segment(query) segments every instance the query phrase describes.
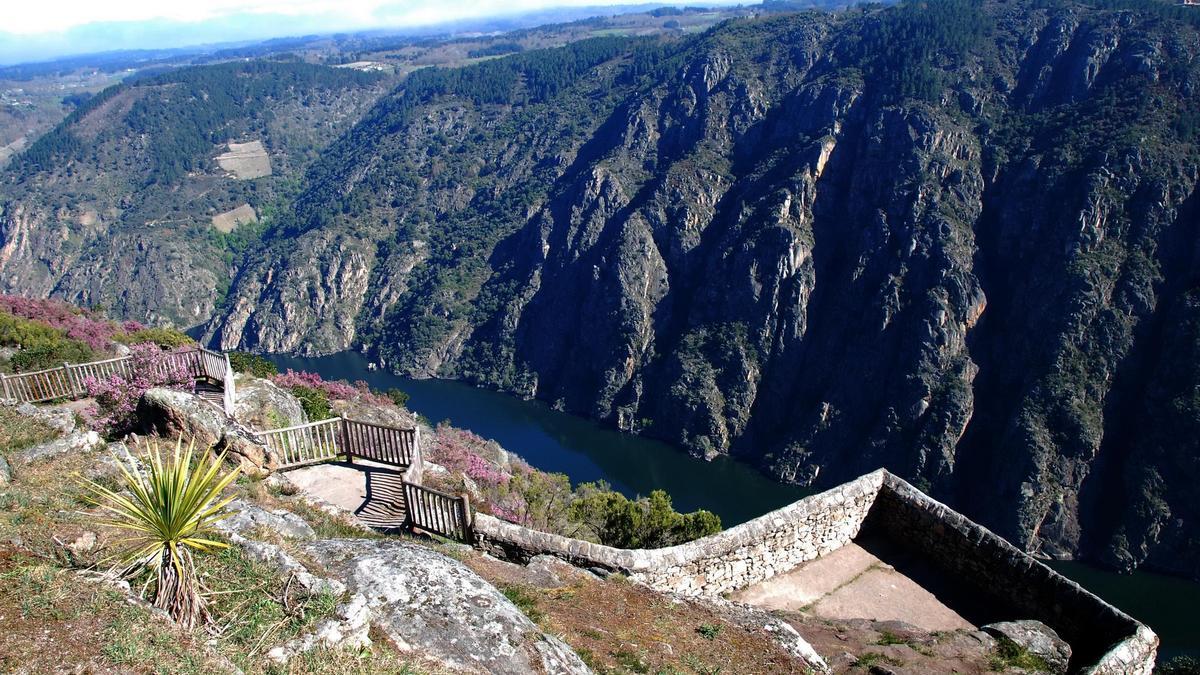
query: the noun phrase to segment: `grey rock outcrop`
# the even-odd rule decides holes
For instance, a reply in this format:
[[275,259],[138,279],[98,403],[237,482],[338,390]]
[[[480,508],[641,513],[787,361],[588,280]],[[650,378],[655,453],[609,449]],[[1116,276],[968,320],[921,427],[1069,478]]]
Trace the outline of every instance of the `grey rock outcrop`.
[[342,540],[322,540],[302,545],[302,550],[347,584],[350,593],[366,597],[376,627],[403,650],[417,650],[455,670],[478,673],[522,675],[532,672],[579,674],[592,672],[568,646],[557,638],[544,634],[536,625],[496,589],[459,562],[423,547],[396,540]]
[[284,509],[268,510],[242,499],[236,499],[227,506],[231,514],[216,524],[217,528],[226,532],[231,532],[246,536],[252,536],[256,531],[263,530],[286,538],[305,540],[314,538],[316,534],[312,527],[302,518],[291,512]]
[[143,429],[165,436],[180,437],[187,441],[194,440],[198,447],[209,447],[214,453],[226,452],[228,460],[238,465],[248,475],[263,476],[278,467],[278,460],[268,448],[254,440],[251,432],[235,422],[218,409],[192,394],[163,388],[147,390],[138,404],[137,414]]
[[52,428],[62,434],[68,434],[75,430],[76,424],[74,413],[70,410],[62,407],[48,406],[39,406],[29,403],[23,403],[14,408],[17,413],[35,420]]
[[99,435],[93,431],[78,431],[63,437],[46,442],[23,450],[13,454],[11,458],[14,463],[27,463],[45,460],[66,454],[88,452],[100,446],[103,442]]
[[416,426],[417,422],[415,415],[404,409],[398,407],[374,405],[358,401],[344,400],[338,400],[331,403],[331,409],[335,414],[344,418],[375,424],[404,428],[412,428]]
[[241,424],[253,429],[265,430],[280,428],[302,424],[308,421],[301,405],[296,397],[266,379],[241,375],[236,378],[236,398],[234,405],[233,417]]
[[983,631],[999,639],[1006,639],[1035,656],[1045,661],[1051,673],[1057,674],[1066,673],[1072,653],[1071,646],[1051,628],[1040,621],[1032,620],[1019,620],[993,623],[980,627]]

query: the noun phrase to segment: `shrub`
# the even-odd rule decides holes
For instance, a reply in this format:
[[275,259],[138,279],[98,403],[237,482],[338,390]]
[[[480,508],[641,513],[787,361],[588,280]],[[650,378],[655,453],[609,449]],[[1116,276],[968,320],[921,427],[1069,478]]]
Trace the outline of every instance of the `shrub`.
[[[721,528],[720,518],[706,510],[683,515],[672,508],[670,497],[664,491],[656,491],[646,498],[631,501],[604,483],[586,483],[573,490],[567,475],[540,471],[512,456],[503,468],[489,458],[496,453],[490,442],[470,432],[441,423],[426,453],[428,459],[471,481],[480,500],[476,507],[499,518],[542,531],[584,538],[608,545],[629,548],[651,548],[674,545],[718,532]],[[446,486],[455,490],[462,486]]]
[[[115,340],[128,344],[153,343],[165,348],[175,348],[192,345],[196,342],[183,332],[173,328],[155,327],[157,328],[140,328],[130,331],[125,331],[115,336]],[[139,325],[131,322],[133,326]]]
[[131,430],[136,422],[136,407],[142,395],[150,388],[162,386],[178,387],[192,384],[191,374],[180,363],[167,360],[161,348],[151,343],[143,343],[131,347],[129,376],[116,373],[106,378],[87,377],[83,382],[89,396],[96,398],[100,414],[98,421],[110,437]]
[[389,405],[392,401],[386,396],[372,392],[368,384],[361,380],[351,384],[343,380],[332,381],[324,380],[319,374],[288,369],[285,373],[274,375],[271,380],[277,385],[284,388],[292,389],[294,394],[297,387],[318,391],[322,393],[327,401],[340,400],[357,400],[376,405]]
[[92,350],[98,352],[108,352],[114,337],[122,329],[115,323],[91,313],[55,300],[38,300],[8,295],[0,295],[0,311],[14,316],[39,322],[61,331],[68,338],[82,342]]
[[193,467],[194,441],[183,451],[182,441],[178,441],[171,456],[165,462],[156,443],[151,443],[147,453],[145,474],[135,465],[128,467],[120,465],[122,494],[80,477],[75,478],[89,493],[91,502],[105,512],[100,522],[132,533],[116,559],[123,565],[122,576],[133,577],[145,570],[154,572],[156,583],[153,604],[188,629],[207,621],[208,615],[192,553],[227,548],[227,544],[207,538],[210,527],[225,515],[222,511],[234,497],[221,498],[221,493],[238,475],[237,467],[220,476],[224,455],[198,458]]
[[243,373],[261,378],[268,379],[278,374],[278,369],[272,362],[259,355],[239,351],[229,353],[230,363],[235,372]]
[[391,388],[386,391],[385,395],[396,405],[400,407],[404,407],[410,399],[410,395],[407,393],[397,388]]
[[673,509],[670,496],[662,490],[652,491],[648,497],[630,500],[603,482],[580,485],[570,511],[571,520],[581,525],[600,543],[621,548],[657,548],[675,545],[718,532],[721,528],[719,516],[703,510],[683,515]]
[[289,388],[291,392],[299,401],[307,418],[311,422],[327,419],[334,417],[329,398],[323,390],[303,385],[294,385]]
[[63,331],[41,322],[0,312],[0,345],[19,347],[21,349],[10,360],[10,365],[13,370],[19,372],[29,372],[62,365],[63,362],[80,362],[94,360],[96,353],[84,342],[67,337]]

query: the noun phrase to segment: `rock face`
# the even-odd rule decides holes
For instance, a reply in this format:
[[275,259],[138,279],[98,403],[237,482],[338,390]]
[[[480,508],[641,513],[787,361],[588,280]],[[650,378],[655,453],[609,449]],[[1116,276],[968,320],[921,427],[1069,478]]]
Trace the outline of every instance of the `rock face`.
[[[244,203],[249,211],[271,205],[290,182],[302,175],[314,156],[382,92],[374,86],[377,76],[320,66],[263,61],[180,69],[113,87],[89,101],[17,157],[0,178],[0,290],[38,297],[51,295],[85,306],[105,306],[137,321],[192,326],[210,318],[229,277],[239,262],[236,248],[204,232],[217,214]],[[249,143],[229,143],[229,154],[217,157],[227,147],[215,140],[254,140]],[[203,102],[204,114],[196,115],[197,102]]]
[[219,410],[196,396],[183,392],[162,388],[147,390],[139,402],[137,412],[138,418],[145,431],[167,436],[180,437],[187,442],[194,439],[198,448],[208,447],[215,453],[226,452],[228,460],[239,465],[248,475],[263,476],[278,467],[278,459],[268,448],[254,440],[249,431],[233,422]]
[[1055,631],[1041,622],[1032,620],[1022,620],[995,623],[983,626],[982,630],[995,637],[1009,640],[1023,649],[1045,661],[1051,673],[1066,673],[1072,652],[1070,645],[1059,637]]
[[[92,172],[79,161],[14,172],[0,219],[0,287],[109,305],[140,319],[160,314],[205,325],[206,338],[221,347],[318,355],[354,347],[394,371],[462,378],[667,440],[699,456],[738,454],[784,480],[827,487],[884,465],[1030,551],[1200,576],[1200,472],[1193,458],[1200,453],[1200,292],[1198,288],[1200,49],[1196,26],[1152,5],[1118,10],[1066,2],[935,0],[861,12],[772,15],[728,23],[704,34],[651,45],[619,40],[585,41],[551,54],[522,54],[473,66],[458,77],[434,69],[416,74],[326,148],[252,257],[230,269],[219,251],[170,233],[148,238],[137,227],[167,215],[162,186],[130,187],[126,166],[144,166],[138,144],[124,157],[109,135]],[[129,86],[64,128],[84,140],[135,105],[166,105],[167,86]],[[111,173],[119,184],[76,206],[56,186]],[[219,311],[215,289],[231,270],[237,275]],[[239,191],[222,205],[257,202]],[[181,178],[185,195],[210,194]]]
[[[401,373],[462,378],[666,439],[700,456],[735,453],[790,481],[827,487],[885,465],[1031,551],[1053,556],[1090,556],[1127,568],[1144,563],[1200,576],[1200,500],[1194,492],[1199,372],[1200,298],[1196,286],[1200,157],[1195,145],[1197,29],[1144,13],[1066,5],[942,0],[863,13],[786,15],[736,23],[647,53],[571,45],[573,75],[551,95],[523,90],[489,99],[447,84],[425,99],[403,89],[386,98],[317,165],[283,232],[235,281],[227,311],[208,330],[220,347],[322,354],[353,347]],[[522,65],[516,82],[537,78],[536,65]],[[914,54],[894,54],[895,41],[913,45]]]
[[265,430],[282,428],[302,424],[308,421],[298,400],[291,393],[280,388],[267,379],[245,376],[237,376],[235,383],[237,395],[232,416],[241,424],[252,429]]
[[461,563],[423,547],[394,540],[325,540],[303,545],[302,550],[345,582],[350,592],[364,597],[376,628],[403,650],[417,650],[457,671],[518,675],[533,672],[558,673],[588,673],[592,672],[564,642],[545,634],[498,591]]

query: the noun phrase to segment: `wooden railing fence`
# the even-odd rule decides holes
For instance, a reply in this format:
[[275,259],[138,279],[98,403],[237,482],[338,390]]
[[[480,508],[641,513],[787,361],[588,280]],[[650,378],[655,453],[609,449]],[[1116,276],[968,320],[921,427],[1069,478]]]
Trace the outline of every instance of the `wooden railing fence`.
[[[89,378],[103,379],[116,374],[131,376],[132,359],[129,355],[115,358],[79,364],[65,363],[60,367],[27,373],[10,375],[0,374],[0,390],[5,400],[17,403],[36,403],[54,400],[79,398],[87,395],[85,382]],[[164,359],[155,366],[160,376],[166,373],[169,368],[181,368],[193,378],[207,378],[225,384],[224,407],[226,413],[231,413],[233,406],[233,372],[226,355],[199,347],[182,351],[164,353]]]
[[255,433],[256,437],[279,456],[281,468],[290,468],[297,465],[323,461],[343,456],[352,461],[356,457],[401,467],[416,467],[420,472],[419,430],[394,427],[335,417],[322,421]]
[[[253,433],[256,438],[279,457],[280,469],[345,457],[351,461],[356,457],[403,468],[404,525],[466,542],[472,542],[472,513],[468,496],[447,494],[422,485],[424,463],[420,452],[420,428],[406,429],[336,417],[331,419],[279,429]],[[130,377],[133,364],[131,357],[125,356],[81,364],[64,363],[61,367],[13,375],[0,374],[0,392],[7,401],[34,403],[87,396],[87,378],[103,379],[118,374]],[[226,414],[232,415],[235,398],[234,373],[227,355],[202,348],[167,353],[157,366],[163,375],[169,368],[181,368],[193,378],[205,378],[223,384],[223,407]]]
[[458,496],[445,493],[417,484],[405,481],[403,485],[406,511],[406,523],[411,528],[416,528],[468,543],[473,541],[472,514],[468,496],[464,494]]
[[472,541],[472,513],[468,497],[448,494],[421,485],[424,463],[420,448],[420,428],[406,429],[336,417],[327,420],[255,433],[256,438],[279,457],[279,469],[285,469],[344,457],[349,461],[360,458],[400,467],[403,471],[400,481],[403,489],[404,526],[418,529],[467,542]]

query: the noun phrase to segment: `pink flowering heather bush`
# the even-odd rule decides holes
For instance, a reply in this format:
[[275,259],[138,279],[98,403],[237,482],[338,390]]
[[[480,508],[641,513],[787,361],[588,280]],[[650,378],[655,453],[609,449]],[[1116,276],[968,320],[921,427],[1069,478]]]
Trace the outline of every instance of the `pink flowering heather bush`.
[[86,377],[84,384],[89,395],[96,399],[98,410],[96,421],[101,429],[111,437],[120,435],[132,429],[136,420],[136,409],[138,402],[147,389],[158,387],[186,387],[190,390],[194,385],[191,375],[181,363],[169,361],[165,358],[166,353],[154,343],[144,343],[132,346],[129,361],[131,376],[115,374],[105,378]]
[[[536,529],[563,534],[573,534],[575,529],[566,519],[573,493],[567,475],[543,472],[533,468],[518,458],[510,457],[506,469],[486,457],[495,455],[495,450],[488,441],[471,432],[444,425],[439,426],[426,453],[429,460],[447,468],[451,473],[469,479],[474,486],[477,500],[476,507],[499,518]],[[461,490],[462,486],[447,485],[451,490]]]
[[357,381],[353,385],[343,380],[329,381],[314,373],[289,369],[285,373],[274,375],[271,379],[278,386],[289,389],[299,387],[320,391],[330,400],[360,400],[366,403],[378,405],[392,405],[391,399],[384,395],[372,392],[368,384],[364,381]]
[[41,322],[61,331],[69,338],[83,343],[93,350],[99,352],[106,352],[111,348],[114,336],[123,329],[116,323],[89,312],[56,300],[46,300],[32,299],[11,295],[0,295],[0,311],[23,318]]

